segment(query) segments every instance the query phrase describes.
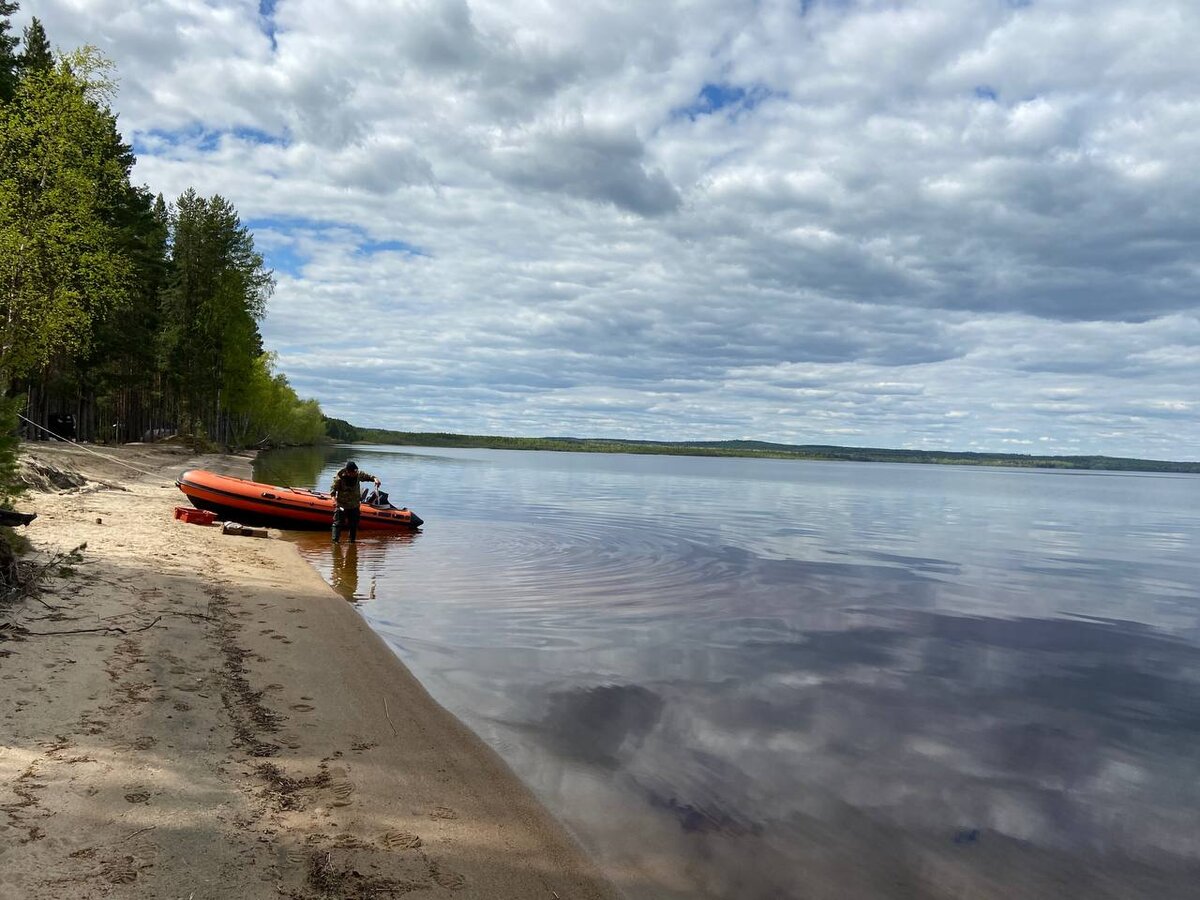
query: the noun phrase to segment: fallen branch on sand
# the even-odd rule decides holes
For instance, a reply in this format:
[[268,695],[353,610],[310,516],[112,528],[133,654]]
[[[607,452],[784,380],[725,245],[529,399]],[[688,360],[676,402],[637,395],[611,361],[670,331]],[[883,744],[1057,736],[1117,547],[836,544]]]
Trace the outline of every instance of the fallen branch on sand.
[[131,634],[145,631],[157,624],[162,618],[161,614],[147,625],[133,629],[127,629],[114,625],[104,626],[96,628],[76,629],[45,632],[32,631],[23,628],[19,629],[22,636],[48,636],[93,633],[116,632],[122,634]]

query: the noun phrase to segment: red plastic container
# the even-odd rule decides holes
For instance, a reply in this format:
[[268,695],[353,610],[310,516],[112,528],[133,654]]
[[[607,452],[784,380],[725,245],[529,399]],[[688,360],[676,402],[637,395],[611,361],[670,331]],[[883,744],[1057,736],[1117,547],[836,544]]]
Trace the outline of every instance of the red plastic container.
[[217,516],[213,512],[189,507],[176,507],[174,511],[174,517],[188,523],[204,525],[211,525]]

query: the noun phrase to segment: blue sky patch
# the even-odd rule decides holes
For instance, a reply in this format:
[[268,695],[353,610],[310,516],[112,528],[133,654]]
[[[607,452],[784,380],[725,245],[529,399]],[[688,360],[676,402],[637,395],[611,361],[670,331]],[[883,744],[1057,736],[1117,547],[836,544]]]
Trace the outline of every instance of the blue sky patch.
[[256,247],[262,254],[268,266],[276,272],[298,276],[311,255],[300,249],[300,239],[318,237],[325,233],[336,232],[348,239],[354,248],[353,252],[362,256],[372,256],[379,253],[401,253],[412,256],[427,257],[431,255],[414,244],[399,240],[373,240],[356,227],[342,222],[291,217],[270,217],[243,220],[243,224],[255,235]]
[[258,129],[243,127],[228,129],[208,129],[197,126],[175,130],[152,130],[134,133],[131,139],[132,148],[137,155],[154,155],[164,145],[173,148],[184,146],[193,147],[205,152],[211,152],[217,149],[223,136],[231,136],[239,140],[262,145],[288,146],[289,141],[287,137],[275,135]]
[[737,85],[722,83],[706,83],[699,92],[695,100],[689,106],[677,109],[671,115],[676,118],[686,117],[693,121],[700,116],[715,114],[722,110],[729,110],[731,115],[736,115],[741,112],[752,110],[764,100],[775,94],[762,84],[752,85],[748,88]]
[[358,252],[368,255],[384,252],[399,252],[416,256],[429,256],[417,246],[398,240],[376,241],[365,239],[358,246]]
[[294,245],[286,243],[268,246],[262,246],[256,241],[256,248],[263,256],[266,266],[276,273],[285,274],[291,276],[299,276],[302,267],[307,260],[307,256],[299,253]]
[[277,43],[276,36],[277,30],[274,16],[277,0],[259,0],[258,8],[261,27],[264,33],[271,41],[272,50],[277,50]]
[[987,85],[979,85],[974,88],[974,96],[979,99],[994,102],[998,101],[998,94],[993,88]]

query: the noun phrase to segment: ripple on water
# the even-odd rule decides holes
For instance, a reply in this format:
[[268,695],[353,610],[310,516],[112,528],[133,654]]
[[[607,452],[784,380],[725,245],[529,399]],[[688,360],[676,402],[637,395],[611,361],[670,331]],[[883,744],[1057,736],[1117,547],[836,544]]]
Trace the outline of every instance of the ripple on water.
[[357,549],[357,567],[336,566],[326,540],[309,557],[349,585],[379,578],[379,597],[361,607],[437,698],[487,739],[566,821],[626,871],[665,871],[637,900],[779,900],[808,895],[874,897],[986,894],[1000,884],[1016,896],[1054,896],[1066,873],[1081,896],[1193,896],[1200,799],[1194,769],[1200,629],[1197,625],[1197,480],[1159,481],[913,467],[848,466],[464,452],[469,461],[408,455],[394,468],[442,506],[413,503],[432,525],[408,541],[368,538]]

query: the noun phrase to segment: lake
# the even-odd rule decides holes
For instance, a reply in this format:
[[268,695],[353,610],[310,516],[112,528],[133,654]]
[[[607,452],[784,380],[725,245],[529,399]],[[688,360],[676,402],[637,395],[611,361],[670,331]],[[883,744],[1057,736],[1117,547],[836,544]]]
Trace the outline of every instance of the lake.
[[265,454],[255,472],[260,481],[324,488],[348,454],[427,521],[415,536],[361,536],[357,547],[331,547],[326,534],[290,534],[306,557],[371,622],[437,700],[484,737],[634,900],[690,898],[1196,897],[1200,876],[1200,480],[1199,476],[774,460],[358,446]]

